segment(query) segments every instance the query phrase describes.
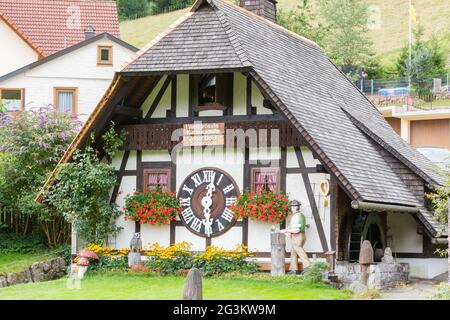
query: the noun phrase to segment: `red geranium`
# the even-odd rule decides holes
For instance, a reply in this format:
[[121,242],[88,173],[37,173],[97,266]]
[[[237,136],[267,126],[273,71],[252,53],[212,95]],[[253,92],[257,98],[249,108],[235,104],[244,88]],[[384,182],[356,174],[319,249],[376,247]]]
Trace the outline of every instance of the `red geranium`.
[[266,190],[262,190],[257,192],[246,192],[239,197],[236,202],[231,208],[234,215],[237,219],[242,218],[248,218],[254,220],[273,223],[279,223],[285,220],[289,214],[289,200],[287,196]]
[[125,220],[130,220],[139,222],[140,224],[161,225],[166,225],[176,219],[177,214],[181,212],[181,207],[174,192],[164,192],[159,189],[150,191],[146,190],[143,192],[135,192],[131,195],[128,195],[125,199],[125,207],[121,209],[125,212]]

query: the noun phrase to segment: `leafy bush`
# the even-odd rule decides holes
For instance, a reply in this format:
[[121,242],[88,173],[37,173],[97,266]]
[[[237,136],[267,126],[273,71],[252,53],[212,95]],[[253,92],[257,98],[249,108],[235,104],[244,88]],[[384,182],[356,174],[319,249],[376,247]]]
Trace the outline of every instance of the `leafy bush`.
[[12,231],[5,225],[0,225],[0,253],[23,253],[28,254],[37,252],[45,250],[46,248],[42,238],[39,234],[35,234],[25,235],[17,234]]
[[144,263],[153,270],[163,274],[183,274],[187,269],[196,268],[202,271],[203,275],[208,276],[234,272],[243,273],[253,273],[259,270],[256,262],[246,260],[251,254],[247,252],[247,248],[243,246],[237,246],[236,249],[229,251],[224,250],[216,246],[209,246],[204,252],[196,253],[189,251],[192,245],[186,242],[182,242],[165,248],[158,245],[154,244],[151,251],[147,253],[149,259]]
[[320,262],[314,262],[310,267],[305,273],[304,275],[306,280],[308,280],[312,282],[318,282],[322,281],[323,273],[327,271],[329,267],[327,263],[322,261],[318,261]]
[[90,271],[96,272],[115,271],[123,271],[128,269],[128,260],[127,256],[115,256],[117,257],[99,255],[99,260],[92,260],[90,261],[90,265],[88,269]]
[[[115,203],[110,203],[110,191],[117,183],[117,176],[112,165],[102,162],[98,154],[89,144],[84,151],[76,150],[72,161],[61,166],[56,178],[56,182],[46,196],[46,201],[56,209],[68,222],[72,224],[81,238],[87,242],[104,243],[109,235],[113,236],[120,230],[113,221],[121,214]],[[116,134],[113,124],[110,128],[102,137],[105,143],[104,152],[109,158],[113,157],[123,143],[125,133]],[[91,144],[93,140],[91,135]]]
[[47,244],[54,246],[67,240],[70,234],[70,228],[61,216],[52,208],[39,204],[34,201],[36,195],[76,134],[80,125],[79,121],[67,114],[54,112],[54,108],[47,107],[20,112],[14,116],[7,114],[0,114],[0,203],[2,207],[7,209],[15,216],[9,226],[25,234],[29,233],[33,227],[39,227],[45,236]]

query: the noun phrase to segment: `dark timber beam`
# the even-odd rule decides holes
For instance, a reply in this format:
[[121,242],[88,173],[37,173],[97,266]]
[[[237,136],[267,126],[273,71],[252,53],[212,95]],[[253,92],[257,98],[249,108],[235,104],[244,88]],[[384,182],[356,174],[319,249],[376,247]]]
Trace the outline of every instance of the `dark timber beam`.
[[140,119],[141,117],[142,119],[142,111],[141,109],[133,108],[131,107],[118,105],[118,106],[115,107],[114,113],[117,114],[131,117]]
[[145,119],[139,123],[146,124],[155,124],[178,123],[192,123],[195,121],[200,121],[205,123],[216,122],[231,122],[254,121],[267,121],[282,120],[286,120],[284,116],[280,115],[274,115],[269,114],[265,115],[241,115],[217,116],[191,117],[164,118],[155,118]]

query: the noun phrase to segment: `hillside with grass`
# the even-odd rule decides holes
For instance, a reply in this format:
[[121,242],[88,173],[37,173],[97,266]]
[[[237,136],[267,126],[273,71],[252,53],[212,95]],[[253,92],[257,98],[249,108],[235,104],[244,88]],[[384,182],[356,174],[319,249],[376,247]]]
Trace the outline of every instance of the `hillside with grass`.
[[[370,31],[369,35],[374,43],[374,51],[381,57],[383,64],[392,64],[392,62],[398,55],[401,48],[407,44],[408,40],[408,2],[404,0],[367,0],[368,4],[372,6],[374,15],[379,13],[379,27]],[[421,0],[416,2],[415,9],[419,23],[425,27],[425,33],[427,38],[435,36],[441,39],[443,46],[449,53],[448,63],[450,67],[450,6],[447,0]],[[189,9],[185,9],[159,15],[147,17],[131,21],[126,21],[121,23],[121,28],[122,38],[126,41],[140,48],[150,41],[157,35],[184,14]],[[294,8],[303,0],[278,0],[278,8],[282,10],[289,10]],[[318,0],[311,0],[313,3]]]

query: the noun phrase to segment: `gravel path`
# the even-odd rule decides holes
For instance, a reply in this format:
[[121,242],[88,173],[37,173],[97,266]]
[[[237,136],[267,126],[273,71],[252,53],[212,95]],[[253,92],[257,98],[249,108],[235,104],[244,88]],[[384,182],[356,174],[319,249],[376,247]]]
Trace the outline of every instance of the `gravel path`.
[[408,285],[407,285],[381,292],[382,296],[376,300],[427,300],[435,291],[438,284],[445,280],[437,279],[429,280],[415,279],[413,278]]

